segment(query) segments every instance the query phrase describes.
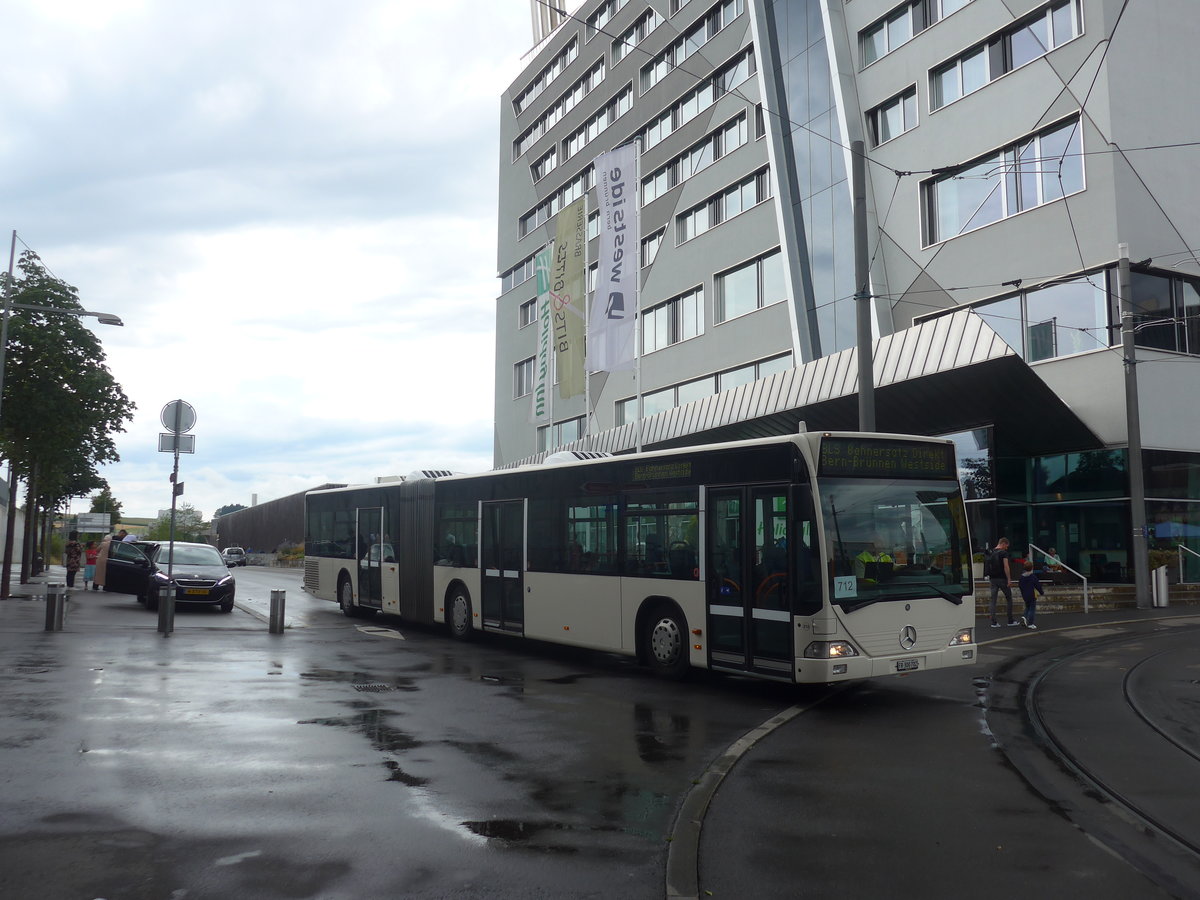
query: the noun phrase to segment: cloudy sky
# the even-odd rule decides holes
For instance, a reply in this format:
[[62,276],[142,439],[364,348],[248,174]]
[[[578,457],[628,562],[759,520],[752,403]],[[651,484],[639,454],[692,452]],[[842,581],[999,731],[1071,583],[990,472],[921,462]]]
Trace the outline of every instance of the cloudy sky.
[[527,0],[208,0],[6,0],[0,72],[0,221],[6,248],[12,228],[56,276],[77,287],[85,308],[118,314],[126,327],[92,326],[103,341],[114,376],[139,409],[117,444],[122,460],[101,470],[129,516],[152,516],[170,504],[171,454],[156,452],[162,406],[181,397],[197,410],[196,454],[180,459],[185,498],[207,517],[221,505],[271,499],[327,482],[357,482],[429,467],[480,472],[491,465],[499,94],[518,74],[532,38]]

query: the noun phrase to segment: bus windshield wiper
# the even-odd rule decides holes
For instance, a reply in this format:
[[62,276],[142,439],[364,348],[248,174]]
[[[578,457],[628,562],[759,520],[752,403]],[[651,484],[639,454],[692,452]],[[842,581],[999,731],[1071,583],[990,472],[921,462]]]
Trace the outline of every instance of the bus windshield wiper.
[[961,594],[957,595],[945,590],[931,582],[923,582],[907,582],[909,584],[926,586],[930,588],[940,596],[956,605],[962,605],[963,599]]
[[857,611],[887,598],[877,596],[858,599],[852,602],[844,602],[840,604],[842,609],[848,613]]

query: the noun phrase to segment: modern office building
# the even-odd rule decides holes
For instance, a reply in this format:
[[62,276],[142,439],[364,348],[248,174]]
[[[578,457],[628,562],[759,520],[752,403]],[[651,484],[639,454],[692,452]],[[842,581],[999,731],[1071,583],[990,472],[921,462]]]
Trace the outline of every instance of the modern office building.
[[[982,546],[1007,533],[1016,545],[1050,548],[1089,577],[1116,582],[1131,577],[1130,413],[1137,412],[1151,549],[1200,548],[1200,243],[1200,128],[1187,99],[1200,79],[1200,58],[1191,51],[1200,28],[1200,5],[1188,0],[588,0],[540,40],[501,102],[498,265],[503,285],[496,305],[495,464],[509,465],[564,447],[623,452],[810,428],[857,427],[856,289],[851,145],[863,141],[877,428],[952,436],[959,446],[976,542]],[[553,398],[550,425],[531,425],[530,403],[537,336],[534,255],[554,234],[557,211],[583,195],[595,211],[596,154],[637,139],[640,152],[640,360],[636,370],[592,373],[585,395]],[[1118,264],[1127,246],[1138,403],[1127,410]],[[589,259],[596,259],[598,213],[588,219]]]

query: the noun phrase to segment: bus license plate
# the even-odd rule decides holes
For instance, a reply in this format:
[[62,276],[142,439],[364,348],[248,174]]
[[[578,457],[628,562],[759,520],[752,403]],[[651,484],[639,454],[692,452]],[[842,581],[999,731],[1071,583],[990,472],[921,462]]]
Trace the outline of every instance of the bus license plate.
[[[190,595],[206,595],[209,593],[208,589],[190,588],[185,590],[185,594]],[[915,659],[913,662],[915,663]]]
[[895,670],[899,672],[919,670],[919,660],[916,658],[897,660],[895,663]]

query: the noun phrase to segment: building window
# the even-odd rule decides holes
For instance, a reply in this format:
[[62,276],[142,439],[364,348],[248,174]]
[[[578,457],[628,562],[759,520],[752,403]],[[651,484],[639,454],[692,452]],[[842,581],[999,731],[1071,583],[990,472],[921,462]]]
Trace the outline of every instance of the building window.
[[590,40],[595,34],[603,29],[616,13],[626,5],[627,0],[606,0],[587,19],[586,26],[585,39]]
[[523,328],[534,323],[537,319],[537,300],[534,298],[521,304],[519,308],[519,328]]
[[641,240],[640,266],[645,267],[652,264],[661,245],[666,229],[662,228],[653,234]]
[[917,123],[917,108],[916,85],[871,110],[867,114],[868,129],[871,137],[872,146],[875,147],[915,127]]
[[753,48],[749,47],[724,65],[713,75],[703,80],[701,84],[686,93],[662,114],[650,122],[642,129],[643,153],[659,143],[684,124],[706,109],[718,99],[728,93],[756,72],[756,64]]
[[[982,302],[970,308],[1022,358],[1031,362],[1105,348],[1112,342],[1120,343],[1119,328],[1109,325],[1119,319],[1114,303],[1113,292],[1106,283],[1106,271],[1101,271],[1057,283]],[[951,314],[952,310],[915,320],[920,323]],[[1136,300],[1138,289],[1136,283],[1133,292]]]
[[[643,409],[646,416],[709,396],[719,391],[725,391],[753,381],[792,368],[791,352],[661,389],[644,395]],[[637,397],[617,401],[614,406],[615,424],[619,426],[637,421]]]
[[769,170],[764,168],[676,217],[677,246],[700,235],[769,198],[771,194]]
[[642,353],[647,354],[699,335],[703,333],[703,288],[697,289],[650,308],[642,312]]
[[[1135,339],[1137,346],[1200,355],[1200,280],[1135,271],[1131,275],[1131,304],[1134,317]],[[1114,321],[1119,321],[1119,312],[1114,309]],[[1119,333],[1113,341],[1119,341]]]
[[523,283],[535,275],[535,253],[502,275],[502,293],[506,293],[513,288]]
[[645,94],[669,73],[680,66],[744,11],[744,0],[722,0],[685,31],[682,36],[642,67],[640,77],[640,93]]
[[901,46],[929,26],[965,6],[971,0],[909,0],[859,33],[861,69]]
[[616,426],[627,424],[636,421],[637,415],[637,398],[636,397],[618,401],[614,404],[614,422]]
[[555,169],[557,165],[557,146],[552,146],[541,158],[531,165],[531,173],[533,181],[536,182],[540,180]]
[[513,101],[515,111],[519,116],[535,98],[539,96],[578,55],[578,41],[576,37],[572,37],[569,43],[564,48]]
[[1075,117],[995,153],[922,184],[926,246],[939,242],[1083,190],[1084,171],[1079,118]]
[[1081,0],[1061,0],[1042,8],[1007,29],[930,72],[930,109],[935,110],[975,91],[1005,74],[1041,57],[1082,34],[1082,19]]
[[642,205],[648,204],[687,179],[749,141],[746,114],[743,112],[649,175],[642,179]]
[[604,60],[602,56],[589,70],[568,89],[513,142],[513,162],[521,156],[555,124],[603,81],[605,70]]
[[529,394],[533,391],[535,358],[531,357],[514,364],[514,400]]
[[612,64],[615,65],[620,61],[663,21],[654,9],[649,9],[631,26],[618,38],[612,42]]
[[786,291],[781,252],[777,250],[716,276],[714,280],[716,289],[716,302],[715,319],[718,324],[772,304],[786,298]]
[[1107,325],[1107,293],[1104,288],[1104,275],[1091,278],[1083,278],[1025,293],[1025,315],[1026,359],[1031,362],[1095,349],[1107,343],[1104,330]]
[[579,174],[518,220],[518,235],[522,238],[535,228],[545,223],[561,209],[581,197],[593,186],[594,174],[594,165],[590,165]]
[[563,141],[563,159],[570,158],[632,108],[632,86],[628,85],[577,129]]
[[542,426],[537,429],[536,444],[536,452],[543,452],[580,439],[584,435],[585,425],[585,418],[581,416],[553,424],[553,430],[550,426]]

